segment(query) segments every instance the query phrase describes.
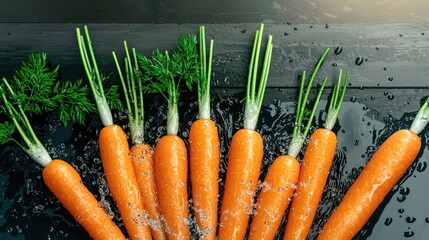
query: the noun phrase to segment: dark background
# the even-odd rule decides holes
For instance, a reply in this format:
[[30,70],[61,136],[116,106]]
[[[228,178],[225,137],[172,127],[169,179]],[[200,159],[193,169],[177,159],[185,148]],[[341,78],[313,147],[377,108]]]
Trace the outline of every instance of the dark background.
[[[30,52],[46,51],[52,65],[61,65],[61,76],[66,79],[84,78],[76,43],[75,28],[88,24],[102,73],[112,73],[112,83],[116,82],[111,54],[112,49],[122,55],[122,39],[147,56],[155,48],[172,50],[179,34],[197,33],[199,24],[205,24],[208,37],[215,38],[212,115],[221,130],[223,160],[221,178],[226,168],[227,151],[232,134],[241,127],[244,89],[253,35],[261,22],[266,24],[266,32],[274,36],[274,51],[269,81],[258,130],[264,137],[266,148],[262,177],[273,159],[280,154],[285,154],[289,143],[299,75],[303,69],[310,71],[325,48],[333,48],[320,72],[318,81],[325,76],[329,77],[331,87],[339,68],[351,72],[350,86],[335,130],[338,134],[338,149],[321,205],[314,223],[310,239],[314,237],[378,146],[396,130],[410,127],[413,117],[428,93],[429,39],[429,3],[423,0],[417,1],[382,0],[376,1],[197,1],[33,1],[26,0],[2,1],[0,9],[0,76],[10,77]],[[34,163],[14,144],[0,146],[0,239],[89,239],[86,233],[63,208],[44,185],[40,177],[41,168]],[[422,151],[413,165],[388,196],[356,239],[429,239],[429,193],[427,186],[429,175],[427,168],[428,150],[427,129],[422,132]],[[39,117],[32,117],[32,123],[39,137],[53,156],[61,158],[73,164],[83,177],[85,183],[101,202],[115,214],[115,220],[120,224],[117,211],[107,191],[98,154],[97,138],[101,125],[98,116],[92,116],[84,127],[72,124],[65,128],[59,124],[57,112]],[[165,132],[165,103],[160,96],[146,96],[146,141],[153,145]],[[190,123],[194,120],[197,110],[196,97],[191,94],[182,94],[180,105],[181,122],[180,135],[186,140]],[[323,127],[325,103],[330,90],[328,86],[313,126]],[[125,113],[115,112],[115,122],[126,125]],[[334,55],[334,49],[342,47],[341,53]]]

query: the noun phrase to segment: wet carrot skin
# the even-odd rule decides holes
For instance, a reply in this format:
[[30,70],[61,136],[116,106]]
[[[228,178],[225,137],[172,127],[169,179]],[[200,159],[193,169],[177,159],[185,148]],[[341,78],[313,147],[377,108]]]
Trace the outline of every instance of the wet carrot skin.
[[239,240],[244,239],[249,220],[249,215],[252,210],[252,205],[260,173],[263,155],[263,140],[260,134],[254,130],[242,129],[235,133],[232,139],[230,149],[228,160],[228,166],[221,209],[220,221],[218,239],[221,240]]
[[45,183],[48,187],[70,213],[84,228],[94,240],[124,240],[126,239],[120,230],[101,206],[92,193],[85,187],[79,174],[73,167],[66,162],[61,160],[54,160],[43,169],[42,175]]
[[421,144],[421,140],[416,134],[409,130],[399,130],[390,136],[380,147],[373,156],[361,173],[358,178],[348,191],[339,206],[333,213],[323,228],[324,231],[320,233],[317,239],[322,240],[326,239],[333,240],[343,240],[352,239],[360,230],[365,224],[396,183],[402,176],[413,162],[420,151]]
[[190,146],[190,172],[194,210],[197,223],[199,227],[200,235],[200,240],[205,239],[215,239],[218,220],[218,202],[219,190],[218,185],[220,157],[220,146],[218,134],[218,130],[215,124],[212,120],[205,119],[201,119],[194,122],[191,126],[189,138]]
[[270,240],[274,239],[282,220],[284,214],[289,204],[291,198],[295,190],[299,172],[299,164],[297,160],[290,156],[279,156],[272,164],[266,176],[259,194],[254,215],[252,221],[248,240]]
[[106,176],[107,183],[113,198],[118,208],[129,236],[133,240],[147,239],[150,240],[152,239],[149,226],[146,220],[146,213],[144,209],[144,203],[139,188],[134,170],[129,148],[127,137],[122,128],[117,125],[112,125],[102,128],[99,137],[99,145],[103,168]]
[[155,160],[154,164],[155,168],[155,174],[156,184],[158,191],[158,197],[162,216],[166,219],[164,223],[168,239],[173,240],[171,239],[190,240],[190,232],[188,224],[188,217],[189,213],[188,206],[187,179],[188,164],[187,157],[187,149],[182,139],[175,135],[167,135],[158,140],[155,150]]
[[154,240],[158,240],[167,239],[163,228],[160,219],[160,212],[158,199],[157,194],[157,190],[155,182],[154,163],[154,150],[150,145],[146,144],[135,144],[130,150],[132,160],[135,173],[142,197],[144,201],[144,207],[147,212],[149,216],[148,222],[151,229],[151,233]]
[[335,133],[327,129],[317,129],[312,135],[308,144],[307,144],[303,160],[301,166],[297,187],[294,198],[293,198],[288,218],[286,229],[283,240],[305,240],[310,230],[329,174],[329,171],[335,155],[337,140]]

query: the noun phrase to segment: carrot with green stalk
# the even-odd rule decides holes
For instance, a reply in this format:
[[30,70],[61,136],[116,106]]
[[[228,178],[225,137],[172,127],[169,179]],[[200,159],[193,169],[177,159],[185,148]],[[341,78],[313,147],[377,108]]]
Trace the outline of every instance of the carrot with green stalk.
[[[46,67],[46,54],[32,54],[27,61],[14,77],[14,81],[9,83],[4,77],[0,83],[0,114],[4,114],[13,123],[6,121],[0,123],[0,143],[4,144],[10,141],[14,142],[24,150],[30,158],[43,167],[42,175],[45,183],[52,192],[76,220],[89,234],[94,240],[125,240],[125,237],[96,199],[83,183],[79,174],[70,164],[65,161],[57,159],[53,160],[36,135],[26,114],[35,114],[58,109],[61,121],[65,126],[69,120],[82,123],[87,113],[94,111],[95,107],[90,102],[87,96],[87,87],[81,85],[81,80],[75,83],[67,82],[61,83],[55,81],[58,74],[58,67],[51,71]],[[13,136],[16,130],[21,136],[23,143]]]
[[332,130],[336,122],[343,101],[349,78],[349,72],[346,73],[345,81],[343,87],[341,86],[342,76],[342,71],[340,69],[337,83],[334,87],[332,96],[330,101],[325,124],[325,128],[319,128],[312,134],[306,148],[302,162],[297,186],[288,217],[286,229],[284,236],[284,240],[306,239],[312,225],[329,173],[330,168],[335,155],[337,140],[336,135]]
[[167,239],[160,220],[160,212],[155,181],[153,161],[153,150],[151,146],[144,143],[144,109],[142,81],[143,74],[140,70],[138,64],[136,50],[132,47],[132,56],[129,52],[126,41],[124,41],[124,45],[126,56],[124,60],[125,70],[125,78],[114,51],[112,53],[114,60],[123,89],[126,102],[130,128],[131,138],[132,143],[134,144],[130,150],[132,160],[139,187],[144,201],[144,206],[149,215],[149,222],[152,236],[156,240]]
[[185,81],[188,86],[198,77],[199,68],[198,63],[197,43],[195,35],[188,35],[179,37],[176,51],[171,55],[167,50],[163,53],[156,50],[150,58],[138,54],[140,68],[147,74],[147,84],[144,85],[147,92],[159,92],[166,98],[168,106],[167,119],[167,135],[160,138],[155,148],[154,159],[155,177],[161,214],[165,221],[165,228],[168,239],[181,239],[186,240],[190,239],[188,202],[187,182],[188,168],[187,149],[183,140],[177,135],[179,127],[179,117],[177,103],[179,99],[179,89],[181,81]]
[[342,240],[352,239],[366,223],[386,196],[414,161],[421,149],[421,141],[418,135],[426,126],[429,120],[429,97],[420,109],[415,118],[410,129],[401,129],[392,134],[377,150],[343,198],[340,204],[328,219],[317,239]]
[[79,28],[76,28],[78,44],[85,72],[89,81],[90,85],[102,122],[105,127],[100,131],[99,140],[99,145],[101,158],[104,171],[110,191],[114,200],[117,205],[129,237],[133,240],[148,239],[152,239],[149,226],[147,222],[143,199],[141,196],[130,153],[127,137],[121,127],[113,124],[113,119],[105,94],[103,83],[105,77],[99,73],[98,67],[87,27],[85,25],[84,30],[84,35],[82,35]]
[[[291,198],[295,190],[299,174],[299,163],[296,158],[300,152],[308,133],[324,88],[328,78],[324,79],[320,88],[318,94],[311,110],[306,108],[310,91],[318,71],[330,49],[328,47],[324,52],[318,62],[307,84],[306,71],[303,70],[296,109],[296,113],[293,134],[288,151],[288,155],[277,157],[272,164],[269,169],[266,176],[258,198],[253,219],[250,227],[249,240],[274,239],[279,227],[284,214],[289,204]],[[302,129],[306,111],[311,113],[307,117],[307,122],[303,130]]]
[[256,127],[266,87],[271,59],[273,45],[272,44],[272,35],[268,36],[267,45],[263,63],[262,71],[259,76],[259,86],[256,92],[259,61],[262,42],[263,28],[263,23],[256,33],[250,62],[246,93],[246,100],[244,116],[244,128],[236,132],[233,137],[231,143],[223,197],[221,208],[218,240],[235,239],[245,239],[246,231],[259,177],[263,155],[263,140],[260,134],[254,130]]
[[219,187],[218,185],[220,157],[220,144],[218,136],[218,130],[214,122],[210,118],[210,91],[211,69],[213,50],[213,40],[210,40],[209,55],[207,60],[205,33],[204,25],[200,29],[199,45],[200,55],[200,77],[196,79],[198,88],[199,116],[200,119],[194,122],[191,126],[189,137],[190,149],[190,173],[194,211],[199,230],[200,239],[215,239],[218,220],[218,203]]

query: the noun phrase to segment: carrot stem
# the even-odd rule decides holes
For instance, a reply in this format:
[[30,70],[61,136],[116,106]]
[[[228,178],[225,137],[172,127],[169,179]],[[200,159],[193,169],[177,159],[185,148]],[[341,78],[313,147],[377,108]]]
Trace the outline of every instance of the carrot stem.
[[429,121],[429,96],[425,101],[425,102],[419,110],[410,128],[410,130],[417,134],[418,134],[425,128]]
[[200,38],[200,45],[199,49],[200,53],[200,66],[201,70],[200,72],[200,76],[197,80],[198,94],[199,107],[199,111],[200,119],[210,119],[210,92],[211,72],[213,53],[213,49],[214,39],[210,40],[209,54],[208,61],[207,58],[206,50],[205,29],[203,25],[200,28],[199,40]]
[[244,128],[254,130],[256,127],[265,91],[271,60],[272,51],[273,47],[272,41],[272,37],[270,34],[268,37],[267,45],[265,53],[264,62],[262,68],[262,72],[259,78],[259,84],[258,91],[256,91],[257,80],[258,72],[258,64],[259,56],[261,48],[262,41],[263,29],[264,25],[262,23],[260,29],[256,31],[255,37],[249,69],[248,81],[246,91],[246,100],[244,116]]
[[[325,58],[330,49],[328,47],[319,59],[307,84],[306,83],[306,71],[303,71],[299,93],[298,98],[298,102],[296,108],[296,117],[294,126],[293,135],[292,139],[289,145],[288,154],[293,157],[296,158],[302,148],[306,137],[310,129],[311,124],[316,110],[321,97],[322,93],[327,81],[327,78],[324,79],[320,88],[312,109],[308,117],[307,123],[303,131],[301,130],[303,126],[303,121],[305,116],[307,103],[309,94],[313,83],[317,73]],[[306,84],[306,90],[303,89]]]
[[131,139],[134,144],[139,144],[144,142],[144,107],[141,78],[141,73],[138,67],[135,48],[132,49],[132,58],[131,58],[126,41],[124,41],[124,47],[126,55],[124,60],[126,81],[123,76],[122,71],[120,67],[114,51],[112,53],[118,73],[123,89],[127,106],[129,121],[130,125]]
[[328,112],[325,123],[325,128],[331,130],[334,126],[338,117],[339,112],[341,108],[349,80],[349,72],[346,72],[345,81],[343,86],[341,88],[342,74],[342,69],[340,69],[338,77],[337,83],[334,88],[332,97],[331,98],[329,105]]
[[84,30],[85,38],[81,33],[79,28],[76,28],[77,37],[79,49],[82,60],[83,66],[90,84],[91,89],[93,93],[97,108],[99,112],[100,117],[104,126],[108,126],[113,125],[113,120],[111,112],[106,99],[102,84],[102,79],[100,74],[98,70],[97,64],[93,50],[87,26],[84,26]]

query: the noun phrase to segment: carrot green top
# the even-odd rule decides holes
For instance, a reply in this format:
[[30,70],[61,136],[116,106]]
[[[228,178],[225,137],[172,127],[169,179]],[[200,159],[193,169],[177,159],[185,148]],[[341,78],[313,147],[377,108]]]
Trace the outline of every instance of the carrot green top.
[[117,86],[113,86],[105,91],[103,84],[107,81],[108,77],[100,73],[98,67],[87,26],[84,26],[84,35],[82,35],[79,28],[76,29],[78,45],[84,69],[88,79],[96,104],[102,122],[104,126],[113,125],[113,120],[110,108],[117,109],[123,109],[122,103],[119,99],[118,88]]
[[189,88],[198,76],[200,69],[198,63],[197,43],[195,35],[179,36],[176,52],[175,50],[171,56],[167,50],[163,53],[158,50],[155,50],[150,58],[138,54],[137,56],[139,65],[145,75],[143,79],[146,84],[143,86],[144,92],[155,93],[160,92],[166,99],[168,103],[167,122],[167,134],[176,135],[178,131],[179,121],[177,104],[179,97],[179,89],[181,81],[184,80]]
[[331,130],[334,126],[336,122],[337,118],[343,102],[349,79],[349,72],[346,72],[345,80],[344,85],[345,86],[341,87],[342,75],[342,69],[340,69],[339,72],[337,83],[334,87],[332,96],[330,100],[329,105],[328,111],[325,123],[325,128]]
[[199,47],[200,69],[200,76],[195,79],[198,89],[199,114],[200,119],[210,119],[210,91],[211,73],[213,53],[213,49],[214,39],[210,39],[209,56],[207,60],[205,33],[205,29],[204,26],[200,26],[199,39]]
[[125,70],[125,74],[126,82],[125,80],[118,62],[116,55],[114,51],[112,53],[117,69],[123,89],[125,97],[127,109],[129,116],[130,129],[131,135],[131,139],[134,144],[139,144],[144,142],[144,105],[142,83],[142,79],[143,75],[139,69],[136,52],[135,48],[132,48],[132,58],[131,58],[127,45],[126,41],[124,41],[124,45],[126,56],[124,60]]
[[418,134],[425,128],[429,121],[429,97],[428,97],[423,105],[419,110],[410,128],[410,130],[417,134]]
[[[322,94],[325,85],[327,81],[327,78],[325,78],[320,88],[316,99],[314,103],[310,113],[307,117],[307,123],[304,129],[302,130],[305,113],[307,113],[311,110],[306,109],[309,94],[313,83],[317,73],[325,58],[330,49],[327,48],[317,63],[308,83],[306,84],[306,71],[303,71],[301,81],[299,92],[298,100],[296,108],[296,113],[294,126],[293,135],[292,139],[289,145],[288,155],[296,158],[302,148],[303,144],[308,133],[310,129],[314,115]],[[305,93],[304,88],[305,84],[306,86]]]
[[[68,81],[60,83],[57,78],[58,76],[58,66],[51,71],[47,66],[47,61],[46,54],[42,53],[30,54],[28,61],[24,61],[22,67],[16,72],[13,81],[9,83],[4,77],[0,83],[0,96],[2,104],[0,106],[0,114],[5,114],[12,122],[5,121],[0,123],[0,144],[4,144],[10,141],[12,141],[19,145],[32,159],[44,167],[52,161],[50,156],[37,137],[32,127],[26,114],[39,114],[49,111],[58,110],[62,124],[66,126],[69,119],[79,123],[83,123],[86,115],[91,112],[95,111],[95,107],[91,103],[88,98],[88,90],[87,86],[82,86],[80,80],[73,83]],[[24,143],[22,145],[13,135],[17,129]]]
[[259,85],[256,93],[256,87],[258,75],[258,68],[262,41],[263,29],[265,25],[261,24],[260,29],[256,31],[253,47],[249,68],[248,74],[248,78],[246,90],[246,99],[244,117],[244,128],[254,130],[256,126],[262,104],[268,77],[270,67],[272,51],[273,47],[272,40],[272,36],[269,34],[267,44],[264,60],[262,67],[262,71],[259,77]]

